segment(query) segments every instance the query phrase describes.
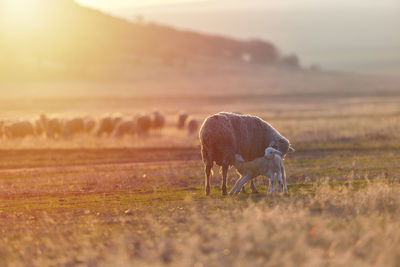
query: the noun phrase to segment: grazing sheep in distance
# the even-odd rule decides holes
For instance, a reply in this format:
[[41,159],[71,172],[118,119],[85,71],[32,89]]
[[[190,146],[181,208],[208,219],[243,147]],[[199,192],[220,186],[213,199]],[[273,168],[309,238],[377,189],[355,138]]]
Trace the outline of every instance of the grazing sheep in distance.
[[91,118],[86,118],[84,124],[85,124],[84,127],[85,128],[84,131],[88,134],[90,134],[93,130],[95,128],[96,124],[95,120]]
[[140,114],[136,116],[136,121],[137,129],[139,134],[147,134],[151,128],[152,124],[151,116],[147,114]]
[[156,130],[161,130],[164,126],[166,121],[165,116],[160,113],[161,112],[156,111],[153,113],[152,124],[152,128]]
[[125,135],[133,135],[136,131],[136,126],[134,121],[132,120],[122,120],[116,127],[113,133],[113,137],[117,138],[121,138]]
[[71,137],[75,135],[83,133],[85,129],[85,124],[83,119],[78,117],[65,121],[65,122],[63,126],[63,130],[62,133],[64,137]]
[[4,134],[4,123],[5,125],[4,121],[0,121],[0,138],[2,138]]
[[222,187],[221,185],[222,194],[227,194],[226,182],[228,167],[234,164],[236,154],[241,155],[245,161],[250,161],[264,155],[264,149],[269,146],[274,146],[281,152],[283,156],[289,151],[290,145],[289,141],[269,124],[258,117],[247,115],[240,115],[231,113],[221,112],[208,117],[204,122],[200,130],[199,137],[200,137],[202,157],[205,168],[205,191],[206,195],[210,195],[210,181],[211,169],[214,163],[221,166],[222,174]]
[[184,113],[180,113],[179,115],[178,113],[178,121],[177,125],[178,129],[183,129],[185,125],[185,123],[188,117],[188,114]]
[[100,137],[100,136],[105,135],[103,134],[109,135],[113,132],[114,128],[114,125],[112,117],[108,116],[101,118],[99,122],[98,127],[96,131],[96,135]]
[[7,138],[23,138],[34,134],[35,133],[33,124],[29,121],[17,121],[19,122],[14,122],[4,127],[4,132]]
[[188,127],[188,133],[191,135],[197,132],[199,127],[199,122],[195,119],[191,119],[188,123],[187,129]]
[[34,122],[34,130],[36,135],[38,136],[42,136],[42,135],[45,131],[44,125],[43,125],[41,120],[40,119],[36,119]]
[[57,118],[51,118],[53,119],[48,119],[46,124],[45,126],[46,136],[49,138],[55,138],[60,136],[61,132],[61,121]]

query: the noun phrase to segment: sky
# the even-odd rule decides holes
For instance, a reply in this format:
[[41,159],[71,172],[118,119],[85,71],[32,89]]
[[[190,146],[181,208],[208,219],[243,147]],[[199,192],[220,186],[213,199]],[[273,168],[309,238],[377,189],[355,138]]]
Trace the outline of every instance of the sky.
[[179,28],[246,39],[253,38],[260,38],[273,42],[284,54],[296,53],[305,65],[318,65],[325,69],[369,73],[378,73],[400,75],[400,1],[395,0],[250,0],[114,0],[78,0],[78,2],[98,8],[110,13],[133,21],[138,15],[142,15],[146,21],[156,22],[173,26]]

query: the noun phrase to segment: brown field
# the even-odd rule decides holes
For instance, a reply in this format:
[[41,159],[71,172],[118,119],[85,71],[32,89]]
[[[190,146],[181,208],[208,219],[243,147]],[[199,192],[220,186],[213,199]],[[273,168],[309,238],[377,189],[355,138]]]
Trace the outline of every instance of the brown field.
[[[79,115],[98,117],[102,114],[119,112],[128,117],[140,111],[161,110],[167,117],[167,127],[160,133],[151,133],[147,137],[134,136],[121,139],[83,135],[68,139],[51,140],[41,137],[12,140],[1,138],[0,166],[0,266],[221,266],[400,266],[400,226],[400,98],[399,83],[395,78],[371,77],[335,73],[287,72],[265,68],[239,74],[246,69],[219,66],[220,75],[212,75],[214,70],[197,69],[178,79],[179,73],[165,73],[157,80],[159,73],[135,77],[127,83],[88,83],[78,82],[1,84],[4,98],[0,99],[0,110],[4,119],[35,118],[42,112],[63,117]],[[290,140],[297,151],[287,157],[285,164],[288,177],[289,196],[268,196],[262,179],[258,180],[259,194],[243,193],[236,197],[221,196],[218,186],[220,182],[218,170],[214,170],[212,195],[205,198],[203,190],[204,178],[197,135],[191,136],[175,127],[176,114],[182,109],[201,121],[208,115],[222,110],[255,114],[268,121]],[[238,176],[231,168],[229,175],[229,187],[233,185]]]

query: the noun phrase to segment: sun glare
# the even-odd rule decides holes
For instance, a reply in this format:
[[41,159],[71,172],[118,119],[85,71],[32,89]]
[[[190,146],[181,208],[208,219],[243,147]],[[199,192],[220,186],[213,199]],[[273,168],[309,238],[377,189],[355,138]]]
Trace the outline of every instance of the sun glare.
[[33,28],[37,27],[41,17],[44,15],[44,4],[46,1],[19,0],[18,0],[2,0],[1,3],[0,15],[1,15],[3,27],[10,31],[18,31],[16,32],[24,31],[28,31]]

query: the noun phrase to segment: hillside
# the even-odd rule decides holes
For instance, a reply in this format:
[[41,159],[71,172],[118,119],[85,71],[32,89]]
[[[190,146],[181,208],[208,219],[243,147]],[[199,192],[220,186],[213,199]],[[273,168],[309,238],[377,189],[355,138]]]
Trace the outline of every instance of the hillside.
[[28,78],[42,78],[60,76],[65,78],[86,75],[89,69],[97,68],[106,66],[124,70],[134,65],[185,66],[198,59],[211,58],[218,61],[245,61],[257,64],[284,65],[299,68],[299,63],[296,56],[283,56],[273,44],[259,40],[238,40],[225,37],[201,34],[188,31],[182,31],[172,28],[155,24],[131,23],[127,21],[107,15],[95,10],[81,6],[71,0],[31,0],[25,12],[30,13],[13,13],[12,9],[16,2],[9,0],[0,0],[0,68],[3,74],[3,78],[23,77]]

